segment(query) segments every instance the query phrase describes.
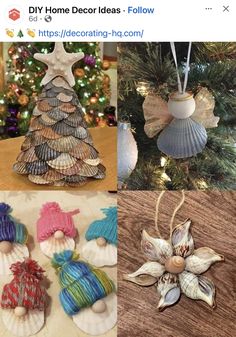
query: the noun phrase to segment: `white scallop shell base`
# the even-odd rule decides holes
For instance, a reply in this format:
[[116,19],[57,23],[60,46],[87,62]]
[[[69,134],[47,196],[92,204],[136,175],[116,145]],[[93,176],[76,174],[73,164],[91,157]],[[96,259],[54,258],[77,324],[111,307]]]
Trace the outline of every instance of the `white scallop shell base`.
[[27,246],[22,244],[17,243],[13,243],[13,247],[10,253],[6,254],[0,252],[0,275],[8,275],[12,274],[10,267],[13,263],[20,261],[20,262],[24,261],[25,258],[29,257],[29,252]]
[[54,253],[59,253],[65,250],[74,250],[75,247],[75,243],[74,239],[66,236],[62,239],[55,239],[54,236],[51,236],[50,238],[41,242],[40,243],[40,247],[43,253],[47,256],[51,258],[52,258]]
[[84,259],[85,259],[91,264],[97,267],[108,266],[116,265],[117,263],[117,248],[115,245],[107,243],[105,246],[98,246],[98,245],[95,239],[87,242],[82,248],[82,254]]
[[93,335],[99,335],[103,334],[108,331],[114,327],[117,321],[117,297],[114,292],[103,299],[106,303],[107,307],[106,311],[102,313],[94,313],[91,308],[87,308],[83,309],[77,314],[72,317],[75,324],[83,331],[88,334]]
[[207,134],[205,128],[200,124],[196,122],[190,118],[184,119],[173,119],[169,125],[163,130],[158,138],[157,143],[159,150],[173,158],[186,158],[194,156],[199,153],[204,149],[207,142]]
[[21,317],[17,317],[14,312],[14,309],[2,309],[2,319],[4,324],[8,330],[12,333],[17,336],[27,337],[36,334],[43,327],[44,323],[44,311],[40,311],[36,309],[34,310],[29,310],[25,316]]

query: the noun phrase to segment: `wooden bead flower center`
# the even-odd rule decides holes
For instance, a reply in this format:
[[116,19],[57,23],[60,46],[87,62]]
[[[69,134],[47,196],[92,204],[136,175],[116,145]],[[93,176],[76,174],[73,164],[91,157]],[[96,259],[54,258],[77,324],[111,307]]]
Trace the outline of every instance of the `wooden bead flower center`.
[[183,258],[180,256],[174,256],[169,258],[168,258],[165,263],[165,267],[166,271],[167,271],[173,274],[178,274],[184,271],[186,264],[184,258]]

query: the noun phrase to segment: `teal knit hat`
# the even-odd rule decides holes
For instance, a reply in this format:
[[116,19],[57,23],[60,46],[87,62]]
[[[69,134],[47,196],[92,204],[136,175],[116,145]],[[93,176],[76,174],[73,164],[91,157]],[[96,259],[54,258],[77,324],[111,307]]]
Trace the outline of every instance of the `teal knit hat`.
[[110,208],[105,208],[101,209],[102,211],[106,216],[104,219],[100,220],[96,220],[90,224],[90,225],[85,235],[87,241],[88,241],[101,237],[105,238],[108,243],[111,243],[117,245],[117,207],[108,207]]

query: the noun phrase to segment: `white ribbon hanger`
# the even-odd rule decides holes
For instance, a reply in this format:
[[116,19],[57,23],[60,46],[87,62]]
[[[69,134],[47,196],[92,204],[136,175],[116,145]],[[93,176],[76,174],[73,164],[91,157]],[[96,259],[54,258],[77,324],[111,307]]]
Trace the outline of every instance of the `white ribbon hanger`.
[[176,53],[175,43],[174,42],[170,42],[171,49],[173,56],[175,64],[177,75],[178,88],[178,92],[181,94],[184,94],[186,91],[187,84],[188,80],[189,68],[190,62],[190,58],[191,52],[192,42],[189,42],[186,67],[184,80],[183,87],[182,86],[180,77],[178,67],[178,63]]

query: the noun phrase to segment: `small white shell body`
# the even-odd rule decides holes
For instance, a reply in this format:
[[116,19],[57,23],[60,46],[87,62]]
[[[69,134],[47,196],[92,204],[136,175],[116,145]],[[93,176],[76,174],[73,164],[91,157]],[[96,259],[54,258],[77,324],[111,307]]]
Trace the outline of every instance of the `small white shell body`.
[[149,286],[157,282],[158,278],[163,274],[165,270],[164,266],[157,262],[145,262],[139,269],[133,273],[125,275],[122,277],[126,280],[143,286]]
[[215,293],[215,286],[210,280],[203,276],[197,276],[192,273],[185,271],[183,273],[179,274],[179,280],[181,289],[184,294],[188,297],[192,299],[195,299],[205,301],[209,306],[214,307]]
[[12,274],[11,270],[9,269],[12,264],[18,261],[22,261],[25,259],[23,258],[29,257],[29,253],[28,249],[26,245],[19,244],[17,243],[13,243],[13,246],[11,251],[7,254],[1,253],[0,251],[0,275],[8,275]]
[[186,265],[186,266],[185,270],[189,271],[195,274],[200,274],[205,272],[213,263],[224,260],[223,256],[215,252],[214,250],[207,247],[202,247],[194,251],[193,254],[189,256],[185,259]]
[[196,104],[192,94],[188,93],[189,92],[181,93],[176,92],[170,96],[168,103],[168,109],[172,116],[178,119],[185,119],[189,117],[194,113],[196,106]]
[[178,277],[175,275],[168,273],[166,273],[162,276],[161,276],[158,282],[157,286],[157,290],[161,296],[158,305],[158,309],[161,311],[165,309],[166,307],[171,305],[177,302],[180,296],[180,290],[178,282]]
[[83,331],[88,334],[93,335],[100,335],[105,333],[114,327],[117,321],[117,297],[114,292],[103,299],[106,304],[106,310],[101,313],[95,313],[91,308],[87,308],[83,309],[77,314],[72,317],[75,324]]
[[159,136],[157,141],[157,145],[160,151],[173,158],[186,158],[194,156],[199,153],[204,149],[207,142],[207,134],[205,128],[200,124],[190,118],[184,119],[173,119],[167,127],[163,130]]
[[142,232],[141,247],[143,252],[148,260],[155,261],[157,261],[163,264],[165,263],[166,259],[172,256],[173,251],[171,246],[169,242],[165,240],[151,237],[144,229]]
[[115,245],[107,243],[105,246],[99,246],[96,241],[96,239],[87,242],[82,248],[82,255],[84,259],[85,259],[91,264],[97,267],[108,266],[116,265],[117,263],[117,248]]
[[2,309],[2,319],[4,324],[9,331],[16,336],[25,337],[29,336],[34,335],[39,331],[40,331],[44,324],[44,311],[40,311],[36,309],[34,310],[28,310],[27,314],[26,315],[21,317],[17,317],[14,312],[14,309]]
[[40,243],[40,247],[43,253],[47,256],[51,258],[52,258],[54,253],[59,253],[63,251],[64,250],[74,250],[75,246],[75,242],[74,239],[67,236],[61,239],[57,239],[53,236],[50,237],[50,238],[41,242]]
[[194,249],[194,243],[193,238],[190,232],[191,220],[187,219],[184,223],[178,225],[173,229],[171,239],[172,244],[175,256],[176,255],[181,256],[185,258],[186,257],[192,254],[192,253]]

